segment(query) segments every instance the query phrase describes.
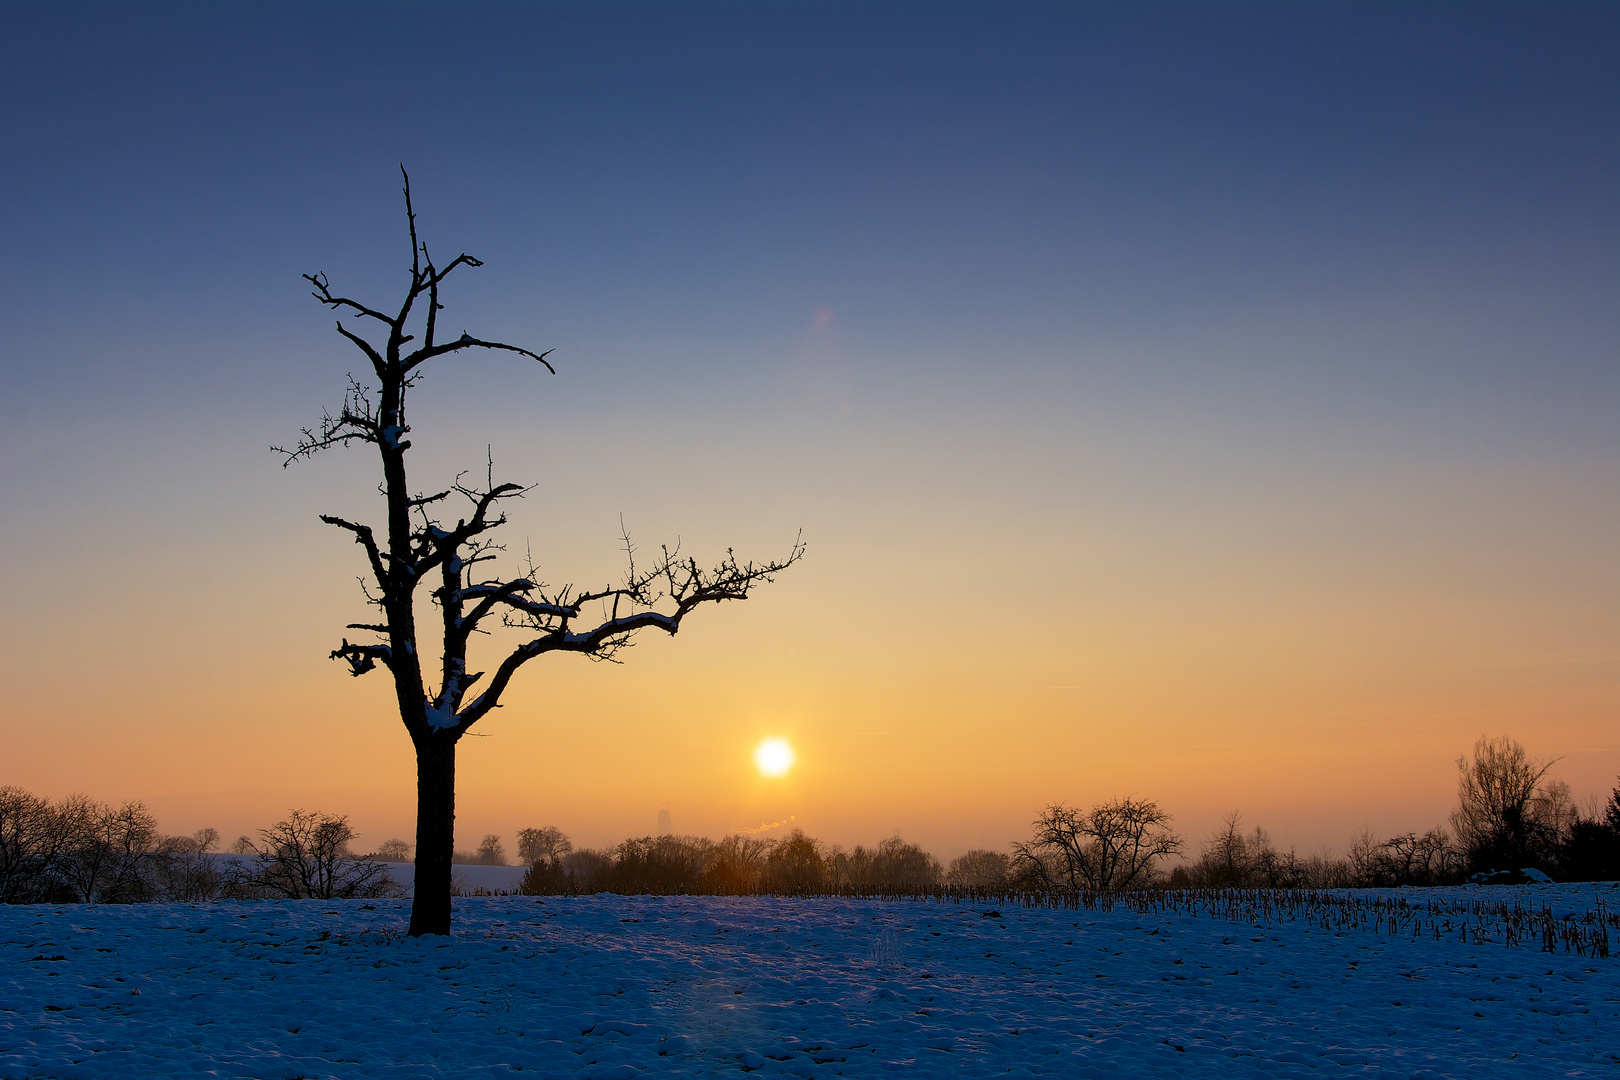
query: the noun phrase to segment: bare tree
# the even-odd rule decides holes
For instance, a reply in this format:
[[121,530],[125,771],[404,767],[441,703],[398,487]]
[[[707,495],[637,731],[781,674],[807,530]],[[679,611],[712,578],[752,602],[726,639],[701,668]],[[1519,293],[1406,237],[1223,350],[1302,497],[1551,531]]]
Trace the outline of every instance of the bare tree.
[[1156,860],[1180,852],[1183,841],[1169,828],[1170,816],[1151,801],[1123,798],[1100,804],[1085,812],[1059,804],[1050,805],[1035,819],[1033,840],[1013,845],[1013,875],[1049,888],[1055,887],[1102,892],[1140,887],[1151,881]]
[[[371,641],[343,642],[331,655],[347,662],[356,677],[383,665],[392,675],[399,714],[417,752],[418,804],[414,894],[409,934],[449,934],[457,743],[473,725],[497,707],[517,670],[539,656],[560,652],[613,660],[639,629],[655,629],[674,635],[690,612],[707,603],[746,599],[753,588],[800,559],[805,548],[797,540],[786,557],[759,564],[739,561],[731,551],[710,569],[666,546],[650,564],[638,565],[627,533],[623,539],[629,566],[623,582],[600,587],[548,586],[532,572],[493,577],[482,570],[501,550],[489,534],[507,521],[503,506],[528,490],[517,483],[494,483],[492,464],[482,484],[457,480],[437,492],[412,489],[406,477],[406,454],[412,445],[404,404],[430,362],[472,349],[521,355],[553,371],[545,353],[464,333],[446,340],[439,332],[440,288],[455,271],[482,263],[464,252],[440,267],[419,238],[407,175],[403,189],[412,260],[404,298],[398,309],[380,309],[333,291],[325,274],[306,275],[318,302],[381,335],[370,338],[338,321],[337,332],[363,354],[373,377],[365,383],[353,377],[339,411],[326,414],[290,448],[275,448],[287,464],[330,447],[358,442],[372,444],[380,458],[387,521],[380,537],[370,525],[324,514],[321,520],[351,534],[364,553],[369,575],[364,595],[377,612],[376,620],[349,624],[348,629],[374,635]],[[523,631],[523,639],[487,672],[468,665],[472,636],[500,624]],[[419,587],[437,577],[429,593],[440,610],[435,671],[427,672],[415,608]],[[458,516],[446,508],[459,500],[465,505]],[[489,673],[481,693],[469,693]]]
[[378,846],[375,857],[383,862],[401,863],[409,861],[411,849],[409,843],[401,839],[388,839]]
[[556,826],[546,826],[539,828],[527,828],[518,830],[517,837],[519,858],[524,864],[549,863],[555,862],[573,850],[572,841]]
[[772,849],[771,842],[761,837],[742,834],[731,834],[723,838],[714,848],[705,876],[709,888],[718,894],[744,894],[758,889],[764,880],[768,858]]
[[36,796],[19,787],[0,787],[0,903],[24,903],[72,899],[72,891],[61,881],[60,866],[72,838],[70,830],[63,827],[62,817],[47,799]]
[[477,863],[483,865],[506,865],[505,850],[498,834],[486,834],[481,841],[476,853]]
[[293,809],[288,818],[261,832],[262,843],[254,846],[258,861],[257,872],[249,884],[290,899],[344,899],[385,895],[395,887],[384,865],[367,859],[355,859],[349,852],[348,843],[356,836],[346,817]]
[[1472,761],[1465,756],[1457,759],[1459,774],[1459,806],[1451,818],[1458,844],[1466,853],[1471,867],[1476,870],[1517,868],[1542,861],[1543,852],[1556,837],[1545,836],[1546,826],[1534,807],[1543,780],[1553,763],[1531,759],[1521,744],[1507,736],[1491,739],[1482,736],[1476,743]]
[[827,878],[827,865],[822,845],[799,829],[794,829],[790,834],[776,841],[766,859],[765,878],[770,888],[790,891],[823,885]]
[[1235,810],[1223,819],[1221,827],[1209,836],[1200,860],[1205,870],[1208,883],[1220,887],[1238,887],[1247,883],[1250,869],[1250,843],[1242,831],[1240,813]]
[[142,861],[154,848],[158,836],[155,817],[142,803],[130,802],[116,808],[76,794],[63,801],[56,810],[70,836],[61,865],[64,877],[82,902],[117,902],[143,898]]
[[167,836],[159,838],[156,850],[151,857],[153,884],[156,894],[166,900],[177,902],[201,902],[218,898],[224,878],[208,854],[220,838],[217,829],[206,827],[199,829],[190,836]]
[[1580,816],[1568,782],[1557,780],[1540,786],[1527,808],[1527,814],[1544,837],[1551,837],[1555,843],[1563,838]]
[[905,843],[898,835],[881,841],[873,850],[858,845],[849,853],[835,852],[827,860],[830,877],[838,883],[871,887],[892,886],[933,885],[939,883],[944,871],[937,859],[917,845]]
[[1383,864],[1387,869],[1393,886],[1432,885],[1443,881],[1451,871],[1454,855],[1449,838],[1441,828],[1435,827],[1422,836],[1412,832],[1389,838],[1381,846],[1385,853]]

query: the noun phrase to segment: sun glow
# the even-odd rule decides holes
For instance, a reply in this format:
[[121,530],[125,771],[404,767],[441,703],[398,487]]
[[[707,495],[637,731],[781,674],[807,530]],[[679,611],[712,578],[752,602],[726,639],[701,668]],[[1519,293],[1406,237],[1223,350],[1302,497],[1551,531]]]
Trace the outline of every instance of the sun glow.
[[796,760],[796,756],[791,746],[784,738],[770,738],[761,742],[754,752],[754,761],[761,774],[770,777],[782,776],[792,768]]

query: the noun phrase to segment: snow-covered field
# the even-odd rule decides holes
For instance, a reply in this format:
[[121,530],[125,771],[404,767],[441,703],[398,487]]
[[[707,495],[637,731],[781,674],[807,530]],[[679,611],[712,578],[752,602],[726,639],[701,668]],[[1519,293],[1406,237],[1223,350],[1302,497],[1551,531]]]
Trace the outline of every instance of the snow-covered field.
[[[514,896],[458,899],[453,939],[406,939],[404,901],[0,908],[0,1077],[504,1077],[516,1072],[606,1080],[647,1074],[828,1076],[1045,1074],[1071,1077],[1384,1075],[1406,1077],[1620,1076],[1620,962],[1523,947],[1325,929],[1298,920],[1259,927],[1188,915],[977,907],[951,904],[810,899]],[[1532,889],[1563,909],[1591,907],[1593,886]]]

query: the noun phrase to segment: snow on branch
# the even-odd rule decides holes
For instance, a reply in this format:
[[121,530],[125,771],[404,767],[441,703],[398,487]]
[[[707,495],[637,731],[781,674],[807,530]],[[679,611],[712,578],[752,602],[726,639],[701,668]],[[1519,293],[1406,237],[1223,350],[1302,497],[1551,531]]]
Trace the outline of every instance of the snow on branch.
[[378,643],[370,644],[349,643],[345,637],[340,648],[332,651],[330,655],[332,659],[343,659],[348,662],[351,668],[351,675],[357,677],[373,670],[379,661],[388,668],[393,669],[393,656],[391,648],[387,645]]

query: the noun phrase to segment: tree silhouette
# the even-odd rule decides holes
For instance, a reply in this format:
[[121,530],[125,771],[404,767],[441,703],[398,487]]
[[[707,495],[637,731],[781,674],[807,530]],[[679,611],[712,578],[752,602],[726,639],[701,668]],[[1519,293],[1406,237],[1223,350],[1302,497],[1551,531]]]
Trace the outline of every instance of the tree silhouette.
[[[440,289],[453,272],[482,265],[465,252],[439,267],[419,238],[407,173],[401,168],[412,257],[409,284],[400,307],[391,313],[332,291],[325,273],[306,275],[317,301],[362,327],[376,326],[380,337],[369,338],[338,320],[337,331],[366,357],[373,380],[352,377],[340,410],[326,414],[290,448],[275,448],[287,464],[333,446],[359,442],[373,444],[380,458],[387,519],[380,535],[369,525],[323,514],[321,520],[349,533],[363,550],[371,579],[365,583],[366,600],[379,611],[376,621],[349,624],[347,629],[375,635],[373,641],[343,642],[331,655],[347,662],[356,677],[382,666],[392,675],[399,714],[415,746],[418,770],[418,815],[411,936],[450,931],[456,745],[464,734],[495,707],[520,668],[541,655],[564,652],[611,660],[638,630],[652,628],[674,635],[689,612],[707,603],[745,599],[753,588],[800,559],[805,547],[797,540],[785,558],[764,563],[741,562],[730,552],[710,569],[666,546],[649,566],[637,566],[628,535],[624,538],[629,567],[622,583],[599,588],[549,587],[531,573],[510,577],[485,576],[482,568],[501,550],[489,534],[507,521],[502,505],[528,490],[517,483],[494,483],[492,464],[482,485],[457,479],[442,491],[413,491],[406,478],[406,453],[412,446],[405,408],[407,393],[419,383],[425,364],[470,349],[502,351],[528,358],[554,372],[546,353],[466,334],[444,341],[439,334]],[[487,674],[468,667],[468,642],[494,624],[523,630],[523,640],[498,661],[480,693],[469,693]],[[419,587],[436,578],[429,594],[440,610],[436,671],[425,671],[415,607]],[[454,520],[447,507],[461,499],[466,503]]]
[[1152,801],[1126,797],[1098,804],[1086,812],[1057,803],[1046,807],[1035,820],[1033,840],[1013,844],[1012,869],[1015,876],[1043,887],[1103,892],[1144,887],[1152,878],[1156,860],[1179,853],[1183,841],[1169,828],[1170,817]]
[[542,828],[521,828],[517,834],[519,859],[525,864],[552,863],[573,850],[572,842],[557,826],[546,826]]
[[1507,736],[1492,739],[1482,736],[1475,744],[1472,761],[1465,756],[1457,758],[1459,806],[1451,818],[1455,834],[1473,870],[1513,869],[1542,862],[1559,837],[1537,805],[1544,778],[1555,762],[1531,759],[1521,744]]

